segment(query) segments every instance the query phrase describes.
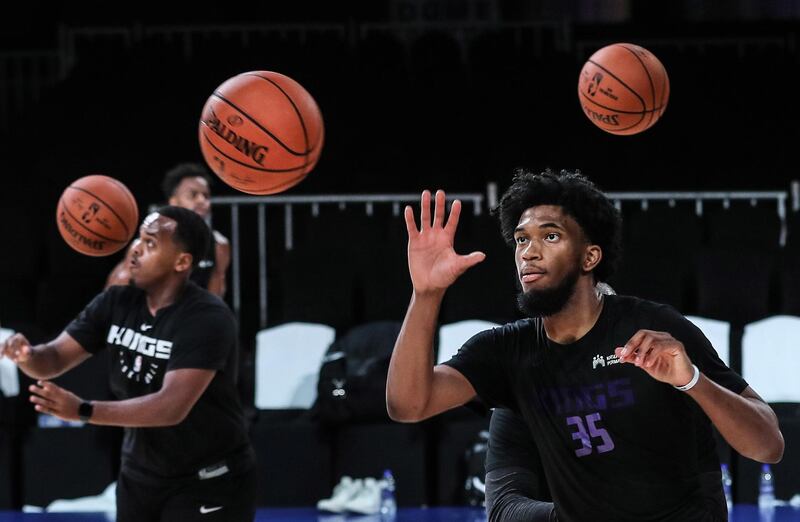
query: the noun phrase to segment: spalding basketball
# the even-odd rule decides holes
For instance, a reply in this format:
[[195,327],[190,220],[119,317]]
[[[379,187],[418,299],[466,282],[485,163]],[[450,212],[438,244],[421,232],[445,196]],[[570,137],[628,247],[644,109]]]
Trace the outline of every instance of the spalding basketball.
[[250,194],[263,195],[284,191],[302,181],[317,163],[323,145],[324,131],[322,116],[314,99],[299,83],[284,75],[268,71],[254,71],[240,74],[224,82],[215,90],[203,108],[199,128],[199,137],[202,153],[209,167],[226,183],[236,189]]
[[59,232],[70,247],[79,252],[91,256],[104,256],[112,254],[122,249],[129,243],[137,229],[138,221],[138,208],[135,199],[125,185],[113,178],[101,175],[91,175],[78,179],[66,188],[58,202],[56,219]]
[[587,117],[597,126],[610,133],[624,135],[636,134],[649,128],[660,118],[667,106],[670,88],[667,73],[661,62],[648,50],[636,45],[624,43],[617,43],[602,48],[593,54],[584,65],[579,75],[578,92],[581,105]]

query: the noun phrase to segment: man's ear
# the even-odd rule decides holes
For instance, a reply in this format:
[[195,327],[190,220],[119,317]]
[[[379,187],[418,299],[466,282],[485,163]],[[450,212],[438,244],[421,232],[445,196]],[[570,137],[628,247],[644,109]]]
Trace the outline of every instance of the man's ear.
[[190,253],[185,252],[179,254],[174,267],[177,272],[184,272],[192,269],[193,257]]
[[590,272],[596,268],[602,259],[602,250],[599,245],[590,244],[586,248],[581,267],[584,272]]

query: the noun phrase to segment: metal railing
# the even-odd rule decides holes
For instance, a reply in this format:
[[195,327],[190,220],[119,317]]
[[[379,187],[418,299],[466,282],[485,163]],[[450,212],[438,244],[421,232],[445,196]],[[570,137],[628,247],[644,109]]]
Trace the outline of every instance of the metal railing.
[[[259,324],[261,329],[266,326],[268,317],[267,295],[268,291],[267,276],[267,206],[284,206],[284,218],[285,248],[290,251],[293,247],[293,209],[295,205],[309,205],[313,216],[318,214],[320,205],[334,204],[342,208],[348,204],[364,204],[366,216],[372,216],[375,205],[391,204],[393,214],[399,217],[401,205],[419,202],[420,194],[371,194],[367,195],[349,194],[340,195],[276,196],[231,196],[213,197],[211,201],[214,206],[230,206],[231,233],[232,304],[235,314],[240,318],[241,310],[241,273],[240,208],[244,206],[256,206],[259,262],[258,266]],[[473,215],[480,215],[483,211],[484,195],[479,193],[454,193],[447,196],[448,201],[457,199],[472,205]]]
[[[319,215],[319,205],[337,205],[341,209],[350,204],[363,204],[367,216],[373,216],[374,205],[391,205],[394,217],[401,214],[401,205],[419,202],[419,194],[340,194],[336,195],[259,196],[225,196],[212,198],[212,204],[216,207],[230,207],[231,233],[232,305],[238,318],[241,312],[241,251],[240,208],[247,206],[257,206],[258,266],[259,324],[261,329],[266,327],[268,316],[267,298],[268,294],[267,277],[267,206],[283,206],[284,249],[291,251],[294,247],[294,207],[300,205],[309,205],[313,216]],[[774,204],[781,228],[780,241],[782,247],[786,243],[787,199],[791,198],[790,208],[794,211],[800,211],[800,182],[794,180],[789,191],[742,191],[652,192],[611,192],[605,193],[619,209],[624,202],[637,202],[643,210],[647,210],[651,201],[665,201],[672,207],[680,201],[694,202],[695,213],[699,216],[703,215],[704,203],[718,201],[727,209],[732,201],[742,200],[748,201],[754,206],[761,203]],[[479,217],[484,211],[484,205],[491,208],[497,205],[497,184],[489,183],[486,196],[480,193],[453,193],[446,196],[449,201],[458,199],[472,207],[472,214]]]

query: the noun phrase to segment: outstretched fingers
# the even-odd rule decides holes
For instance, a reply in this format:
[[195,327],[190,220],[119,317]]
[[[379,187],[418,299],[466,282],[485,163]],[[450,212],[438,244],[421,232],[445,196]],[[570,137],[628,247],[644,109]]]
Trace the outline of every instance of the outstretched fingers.
[[[447,203],[445,190],[438,190],[433,197],[430,191],[424,190],[421,195],[420,223],[418,228],[414,217],[412,208],[407,205],[404,211],[407,230],[411,238],[427,229],[436,228],[441,228],[453,236],[458,224],[461,209],[461,201],[455,200],[452,204],[449,217],[447,215]],[[433,217],[431,214],[431,205],[433,202]]]
[[476,265],[484,260],[486,256],[484,252],[476,251],[466,255],[460,256],[461,266],[461,273]]
[[410,238],[416,237],[419,233],[415,219],[413,210],[411,206],[406,206],[404,210],[404,214],[407,232]]
[[421,196],[420,229],[421,231],[426,229],[431,228],[431,214],[430,210],[431,198],[431,194],[428,190],[424,190]]
[[457,228],[460,216],[461,210],[461,204],[460,200],[455,200],[452,204],[449,217],[445,226],[445,230],[451,235],[454,235]]
[[442,190],[437,190],[435,197],[435,201],[434,216],[433,227],[444,227],[445,220],[446,200],[445,192]]

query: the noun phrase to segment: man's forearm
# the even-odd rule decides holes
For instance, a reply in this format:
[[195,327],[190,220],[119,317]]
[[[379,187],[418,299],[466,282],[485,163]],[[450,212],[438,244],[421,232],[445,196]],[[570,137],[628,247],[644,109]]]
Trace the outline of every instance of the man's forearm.
[[741,395],[736,394],[701,375],[697,385],[687,392],[701,407],[728,443],[743,456],[762,462],[774,463],[781,460],[784,447],[784,442],[778,426],[777,418],[773,410],[753,393],[749,395],[749,388]]
[[187,412],[171,401],[161,391],[143,396],[120,401],[92,401],[94,409],[93,414],[89,422],[92,424],[125,427],[163,427],[175,425],[183,421]]
[[27,361],[17,363],[18,368],[26,375],[35,379],[51,379],[59,376],[69,369],[67,362],[62,360],[57,350],[53,347],[51,343],[47,343],[31,347],[31,354]]
[[558,522],[553,503],[540,501],[535,499],[536,479],[532,471],[521,468],[503,468],[486,472],[486,508],[489,522]]
[[433,378],[433,343],[439,310],[444,293],[436,293],[421,295],[414,294],[392,354],[387,379],[387,407],[390,417],[399,421],[414,420],[422,414],[430,397]]

